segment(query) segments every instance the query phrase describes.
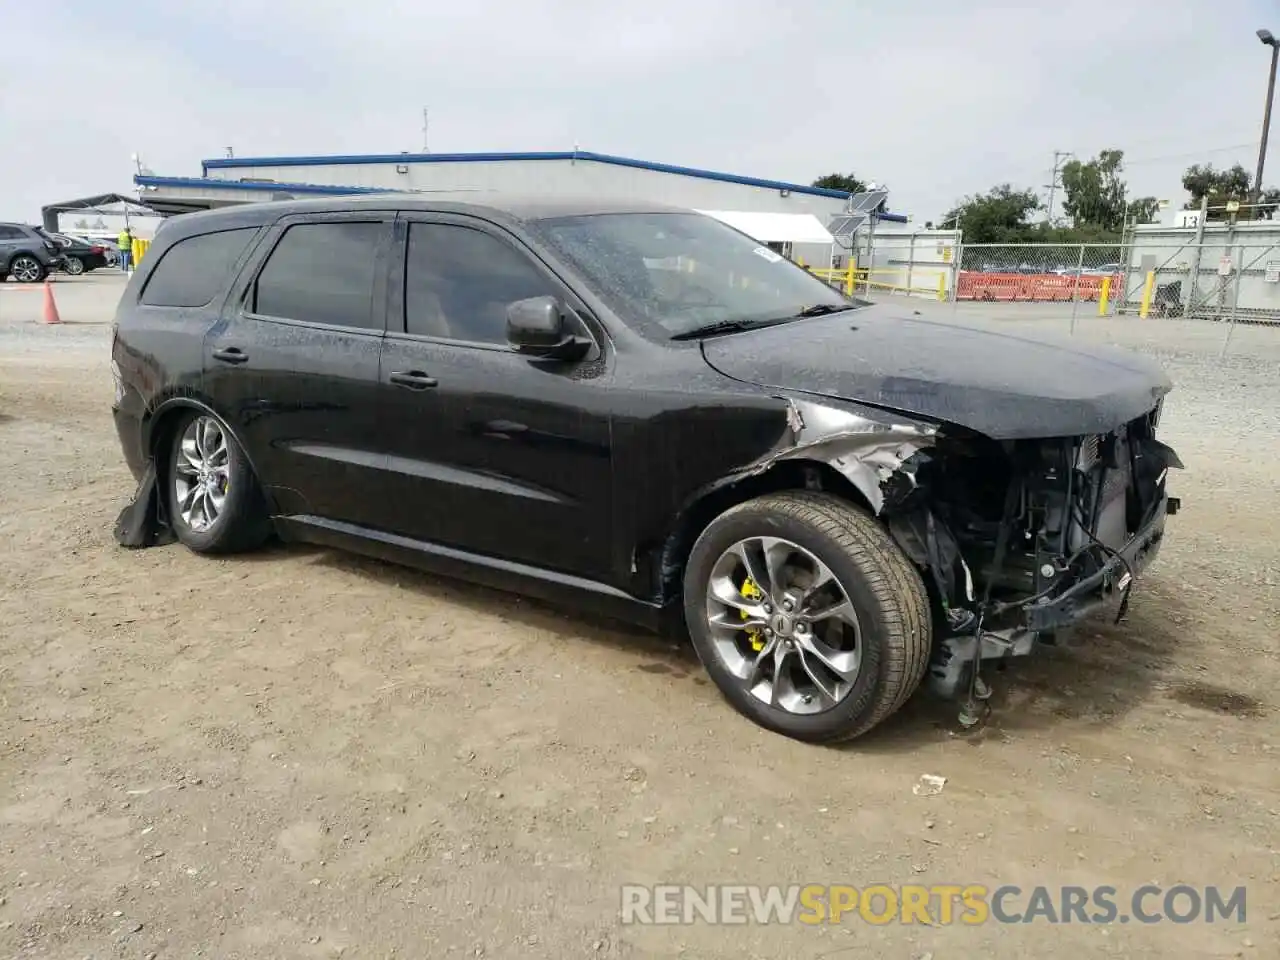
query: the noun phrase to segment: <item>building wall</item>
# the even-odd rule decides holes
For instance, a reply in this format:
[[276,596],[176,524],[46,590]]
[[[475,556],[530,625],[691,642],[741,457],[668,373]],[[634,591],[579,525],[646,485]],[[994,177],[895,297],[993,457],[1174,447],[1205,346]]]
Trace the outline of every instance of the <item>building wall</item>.
[[[1155,286],[1179,282],[1185,308],[1193,315],[1224,318],[1233,314],[1256,320],[1280,321],[1280,222],[1262,221],[1235,224],[1208,223],[1197,245],[1197,229],[1158,225],[1139,226],[1134,233],[1127,264],[1124,302],[1130,306],[1140,300],[1147,273],[1155,273]],[[1218,271],[1224,257],[1231,265],[1225,277]]]
[[824,225],[845,207],[843,199],[791,192],[784,197],[781,190],[582,159],[446,162],[405,162],[406,173],[398,173],[395,163],[357,163],[219,168],[211,166],[206,175],[221,180],[268,180],[285,183],[373,187],[400,190],[485,193],[498,192],[556,197],[565,196],[625,197],[705,209],[814,214]]

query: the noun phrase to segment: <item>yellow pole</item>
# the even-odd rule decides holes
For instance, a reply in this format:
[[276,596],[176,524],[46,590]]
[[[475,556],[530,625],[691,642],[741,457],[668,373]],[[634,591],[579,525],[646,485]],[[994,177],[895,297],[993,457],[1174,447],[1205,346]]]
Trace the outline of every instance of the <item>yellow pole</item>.
[[846,274],[846,289],[845,291],[847,296],[852,296],[854,292],[854,268],[852,258],[850,258]]
[[1111,276],[1106,276],[1102,279],[1098,304],[1098,316],[1107,316],[1107,311],[1112,280]]
[[938,302],[944,302],[946,299],[946,291],[945,274],[940,272],[938,276],[937,296]]
[[1144,319],[1148,317],[1155,281],[1155,271],[1149,271],[1146,276],[1142,297],[1140,305],[1139,318]]

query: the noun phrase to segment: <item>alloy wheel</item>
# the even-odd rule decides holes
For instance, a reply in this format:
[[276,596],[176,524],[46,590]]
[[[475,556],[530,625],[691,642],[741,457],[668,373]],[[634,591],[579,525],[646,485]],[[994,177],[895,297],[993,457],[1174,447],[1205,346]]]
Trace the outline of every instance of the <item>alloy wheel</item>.
[[76,276],[85,273],[85,268],[84,263],[77,257],[68,257],[64,266],[65,271],[70,275]]
[[230,480],[230,452],[227,437],[221,424],[213,417],[201,415],[191,421],[182,434],[174,470],[175,503],[182,520],[194,532],[206,532],[217,522],[224,508]]
[[846,588],[823,562],[805,548],[782,538],[758,537],[739,541],[724,551],[712,568],[706,592],[706,617],[715,651],[725,668],[757,699],[793,714],[816,714],[834,707],[850,693],[861,667],[862,647],[860,623]]
[[21,256],[13,260],[10,265],[9,272],[18,282],[32,283],[38,281],[40,274],[40,265],[34,258],[27,256]]

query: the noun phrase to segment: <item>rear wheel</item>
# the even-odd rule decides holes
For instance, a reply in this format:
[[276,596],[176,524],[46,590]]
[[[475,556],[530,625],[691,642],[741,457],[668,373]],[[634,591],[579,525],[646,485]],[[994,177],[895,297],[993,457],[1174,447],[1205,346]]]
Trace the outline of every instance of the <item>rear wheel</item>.
[[928,661],[932,633],[930,609],[921,577],[894,541],[873,518],[846,501],[827,494],[794,491],[765,496],[731,508],[710,524],[695,544],[684,574],[685,619],[696,649],[711,678],[735,708],[768,729],[806,742],[849,740],[869,730],[901,707],[920,683]]
[[10,263],[8,271],[16,281],[26,283],[36,283],[44,279],[46,275],[45,267],[35,258],[25,253],[13,258]]
[[84,261],[77,257],[73,256],[68,256],[64,264],[64,269],[67,274],[75,276],[85,273],[86,269]]
[[216,417],[198,411],[184,417],[174,432],[169,461],[168,487],[169,521],[178,539],[194,552],[211,554],[247,551],[261,545],[270,533],[270,524],[260,490],[246,457],[232,435]]

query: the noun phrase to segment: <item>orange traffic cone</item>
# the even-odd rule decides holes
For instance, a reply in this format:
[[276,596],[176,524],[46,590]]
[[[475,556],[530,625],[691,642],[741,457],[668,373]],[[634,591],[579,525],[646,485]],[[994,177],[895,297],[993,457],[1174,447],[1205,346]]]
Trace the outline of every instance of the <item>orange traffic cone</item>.
[[44,283],[43,320],[44,324],[60,324],[61,322],[50,282],[46,279]]

